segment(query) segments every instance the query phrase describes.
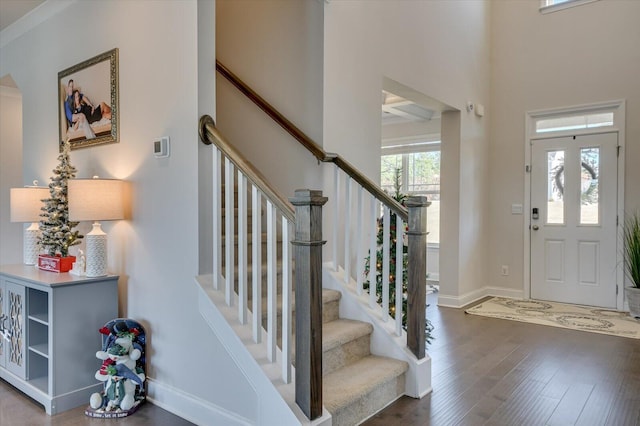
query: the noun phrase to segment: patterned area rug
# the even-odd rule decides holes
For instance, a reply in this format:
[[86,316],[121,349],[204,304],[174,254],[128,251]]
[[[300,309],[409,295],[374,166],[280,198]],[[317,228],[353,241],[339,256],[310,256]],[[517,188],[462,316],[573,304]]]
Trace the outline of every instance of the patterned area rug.
[[640,321],[629,316],[628,312],[622,312],[590,307],[532,300],[520,300],[495,297],[466,310],[466,313],[482,316],[511,320],[578,330],[612,335],[631,338],[640,339]]

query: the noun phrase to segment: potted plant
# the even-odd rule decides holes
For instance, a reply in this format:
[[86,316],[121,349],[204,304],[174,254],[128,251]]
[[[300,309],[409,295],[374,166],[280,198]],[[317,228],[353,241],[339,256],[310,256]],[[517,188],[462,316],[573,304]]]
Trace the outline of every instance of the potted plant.
[[636,318],[640,318],[640,215],[636,212],[626,220],[623,229],[624,251],[624,258],[625,272],[631,286],[625,287],[625,294],[630,310],[630,315]]

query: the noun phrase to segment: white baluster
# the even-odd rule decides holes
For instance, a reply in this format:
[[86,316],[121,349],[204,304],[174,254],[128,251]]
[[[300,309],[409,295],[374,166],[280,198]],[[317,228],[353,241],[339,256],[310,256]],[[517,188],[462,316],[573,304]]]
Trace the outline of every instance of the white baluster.
[[396,334],[401,337],[402,333],[403,303],[403,258],[404,260],[403,251],[403,239],[404,229],[403,222],[400,216],[396,214],[396,253],[395,286],[395,316]]
[[268,335],[267,348],[267,356],[269,361],[276,362],[277,336],[277,255],[276,209],[268,199],[267,201],[267,283],[268,284],[267,291],[267,331]]
[[377,298],[376,294],[377,284],[376,280],[377,266],[377,234],[378,230],[377,213],[377,200],[372,195],[371,202],[371,209],[370,242],[369,246],[370,262],[369,275],[368,279],[370,284],[369,289],[369,306],[374,309],[377,305]]
[[260,343],[262,339],[262,259],[261,261],[262,249],[261,214],[262,209],[261,202],[261,195],[256,186],[252,186],[252,209],[253,213],[252,220],[252,298],[253,328],[253,339],[255,343]]
[[246,324],[247,320],[247,303],[248,299],[247,290],[247,215],[248,211],[247,207],[246,178],[242,172],[238,170],[238,252],[238,317],[240,324]]
[[222,170],[221,157],[221,152],[216,146],[214,150],[213,167],[213,177],[212,181],[213,191],[213,224],[212,222],[213,232],[213,285],[215,290],[219,290],[219,282],[222,276],[222,264],[221,260],[222,244],[222,225],[221,216],[222,208],[221,199],[222,185],[221,174]]
[[363,216],[363,193],[364,191],[362,186],[358,186],[357,206],[356,217],[356,232],[355,243],[357,248],[356,251],[356,270],[357,294],[361,295],[363,291],[364,260],[362,230],[363,224],[361,219]]
[[351,269],[351,251],[350,246],[351,224],[352,220],[351,215],[351,185],[352,181],[351,177],[347,177],[345,188],[345,209],[344,222],[345,226],[344,233],[344,281],[347,285],[350,281]]
[[389,318],[389,273],[390,251],[390,221],[391,221],[389,208],[384,205],[383,234],[383,260],[382,266],[383,270],[382,275],[382,319],[386,322]]
[[225,300],[228,306],[233,306],[234,300],[234,210],[234,166],[229,159],[225,157]]
[[282,217],[282,378],[285,383],[290,383],[292,379],[291,359],[292,335],[292,302],[293,298],[292,289],[292,269],[290,244],[289,239],[290,232],[292,225],[286,218]]
[[339,268],[338,259],[338,250],[339,242],[338,244],[339,226],[339,191],[340,187],[339,182],[340,181],[339,174],[339,168],[335,165],[334,174],[334,195],[333,199],[334,203],[333,218],[333,258],[334,268],[337,272]]

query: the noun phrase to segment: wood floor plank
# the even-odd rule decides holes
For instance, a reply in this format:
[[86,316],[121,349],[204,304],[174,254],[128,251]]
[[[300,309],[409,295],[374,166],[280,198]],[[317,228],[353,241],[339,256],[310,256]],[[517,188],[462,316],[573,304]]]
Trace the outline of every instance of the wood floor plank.
[[636,399],[627,398],[625,399],[616,399],[613,404],[606,422],[606,426],[638,426],[640,423],[640,400]]
[[531,401],[535,400],[545,385],[545,383],[531,379],[525,379],[520,384],[509,396],[488,420],[487,424],[514,425],[520,424],[520,419],[526,416],[530,407]]
[[566,424],[602,426],[640,426],[640,392],[640,344],[638,340],[475,316],[464,314],[463,310],[433,306],[426,313],[436,327],[433,334],[436,340],[427,350],[432,359],[433,376],[433,393],[420,400],[402,398],[363,424],[386,426],[494,425],[507,426],[557,424],[566,418]]
[[4,380],[0,379],[0,426],[95,426],[111,424],[121,426],[189,426],[193,424],[150,403],[146,403],[133,415],[129,417],[115,420],[110,420],[90,418],[84,415],[84,406],[52,416],[46,414],[44,407],[14,388]]
[[579,383],[571,385],[564,395],[551,416],[546,423],[551,426],[557,426],[571,424],[575,424],[581,414],[584,407],[594,388],[594,385],[589,385]]
[[600,426],[606,424],[606,422],[614,402],[614,400],[617,396],[621,387],[621,383],[616,381],[604,381],[596,384],[581,414],[576,423],[576,426]]

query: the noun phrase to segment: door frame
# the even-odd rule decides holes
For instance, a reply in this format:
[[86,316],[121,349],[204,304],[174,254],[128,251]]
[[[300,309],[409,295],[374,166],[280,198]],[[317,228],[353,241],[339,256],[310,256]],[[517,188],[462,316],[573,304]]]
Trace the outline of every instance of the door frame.
[[[526,300],[531,296],[531,240],[530,236],[531,218],[531,184],[530,180],[531,162],[531,148],[533,140],[537,140],[577,135],[589,135],[607,133],[618,133],[617,180],[617,206],[616,210],[618,219],[616,245],[616,276],[617,294],[616,303],[618,311],[624,309],[624,274],[622,257],[623,247],[623,241],[619,237],[624,220],[624,196],[625,132],[626,102],[624,99],[605,102],[549,109],[526,111],[525,116],[525,131],[524,144],[525,160],[523,214],[523,226],[524,256],[523,263],[523,296]],[[612,126],[567,131],[549,132],[541,135],[535,133],[535,122],[541,118],[550,118],[590,113],[591,112],[614,112],[614,120]]]

